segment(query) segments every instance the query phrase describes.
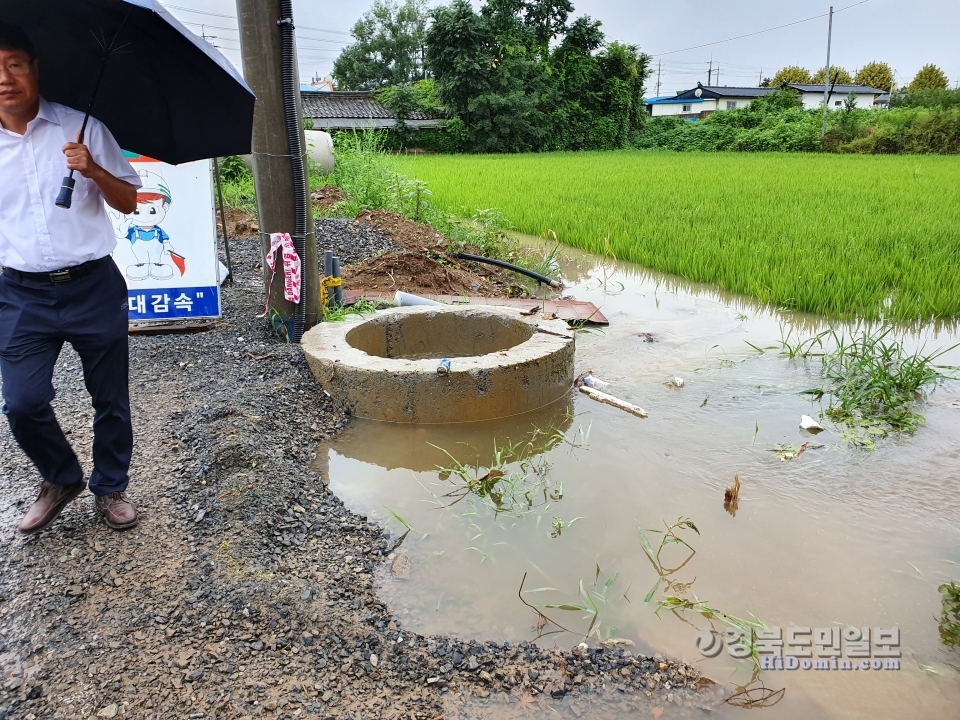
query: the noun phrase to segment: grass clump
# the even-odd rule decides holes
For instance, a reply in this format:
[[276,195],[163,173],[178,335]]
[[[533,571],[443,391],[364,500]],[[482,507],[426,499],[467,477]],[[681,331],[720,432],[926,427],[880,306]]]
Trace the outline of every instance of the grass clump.
[[864,331],[850,339],[831,331],[827,332],[834,348],[822,354],[822,374],[828,385],[808,392],[818,397],[829,395],[832,401],[825,414],[829,419],[847,428],[846,438],[858,444],[872,448],[875,438],[885,436],[888,432],[913,433],[926,421],[917,411],[919,403],[925,400],[929,391],[956,377],[957,368],[938,364],[937,359],[954,348],[927,354],[921,349],[911,353],[905,350],[903,345],[890,337],[891,328],[873,331]]
[[939,622],[939,632],[943,643],[952,646],[960,646],[960,581],[954,581],[939,586],[938,590],[941,595],[942,603],[942,613]]
[[229,156],[220,161],[220,176],[224,205],[231,208],[243,209],[252,213],[256,213],[256,196],[253,176],[240,156]]
[[336,322],[343,321],[350,315],[356,315],[361,317],[366,314],[377,312],[378,307],[376,303],[361,298],[354,303],[348,306],[342,305],[329,305],[323,307],[323,312],[324,320]]

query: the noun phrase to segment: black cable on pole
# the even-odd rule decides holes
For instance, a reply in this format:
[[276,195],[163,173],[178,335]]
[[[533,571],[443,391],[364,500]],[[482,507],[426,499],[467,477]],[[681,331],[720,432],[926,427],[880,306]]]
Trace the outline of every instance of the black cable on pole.
[[[307,201],[307,189],[306,173],[301,140],[301,120],[297,108],[297,93],[299,88],[298,71],[295,61],[295,27],[293,23],[292,0],[280,0],[281,18],[278,23],[282,37],[282,78],[284,106],[292,173],[295,209],[295,226],[292,238],[301,263],[302,273],[306,275]],[[306,301],[305,292],[301,291],[300,302],[296,305],[293,342],[300,342],[305,329],[306,311]]]

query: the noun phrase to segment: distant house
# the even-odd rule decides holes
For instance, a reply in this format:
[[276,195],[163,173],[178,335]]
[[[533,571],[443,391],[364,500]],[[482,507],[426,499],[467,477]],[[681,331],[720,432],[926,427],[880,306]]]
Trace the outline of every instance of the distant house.
[[698,83],[697,87],[671,96],[654,98],[646,101],[648,114],[654,117],[671,115],[687,119],[701,119],[718,110],[728,110],[746,107],[754,99],[771,92],[771,88],[748,87],[704,86]]
[[[301,89],[303,117],[312,119],[314,129],[332,131],[383,128],[392,128],[396,123],[396,117],[368,91],[359,92],[306,90]],[[414,112],[405,122],[409,127],[424,129],[437,127],[442,120],[420,112]]]
[[[776,88],[757,87],[702,86],[699,82],[696,87],[672,96],[662,96],[646,100],[647,113],[653,117],[674,116],[690,120],[702,119],[716,111],[729,110],[746,107],[755,99],[773,92]],[[845,100],[851,93],[855,96],[858,108],[872,108],[876,99],[882,95],[883,91],[860,85],[837,85],[830,96],[829,107],[834,110],[843,107]],[[798,92],[805,109],[819,109],[822,105],[825,86],[809,84],[787,84]]]
[[[877,98],[885,94],[883,90],[871,88],[863,85],[838,85],[832,87],[832,93],[829,100],[829,109],[838,109],[844,107],[844,102],[851,94],[855,97],[857,108],[866,109],[872,109]],[[824,86],[811,84],[789,84],[788,86],[800,92],[804,109],[821,109],[824,97]]]

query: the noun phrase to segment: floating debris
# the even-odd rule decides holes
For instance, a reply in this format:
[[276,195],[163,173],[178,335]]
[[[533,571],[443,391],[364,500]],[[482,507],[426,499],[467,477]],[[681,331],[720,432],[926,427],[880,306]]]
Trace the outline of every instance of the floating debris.
[[815,444],[807,442],[802,445],[798,448],[794,446],[785,444],[776,444],[770,451],[779,455],[781,461],[786,461],[798,458],[808,450],[812,450],[821,449],[826,446],[822,444]]
[[813,434],[817,434],[821,432],[825,429],[821,424],[808,415],[802,415],[799,428]]
[[741,484],[738,475],[735,475],[733,486],[726,488],[724,496],[724,508],[731,516],[735,516],[738,509],[738,504],[740,488]]
[[638,417],[647,418],[648,414],[642,408],[608,394],[584,385],[578,389],[593,399],[599,402],[613,406],[625,411]]

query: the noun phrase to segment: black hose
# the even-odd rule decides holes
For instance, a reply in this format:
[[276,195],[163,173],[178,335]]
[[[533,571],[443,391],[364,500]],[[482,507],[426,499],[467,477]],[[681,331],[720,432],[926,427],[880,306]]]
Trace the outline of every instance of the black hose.
[[[295,209],[295,228],[292,237],[296,251],[300,259],[302,271],[305,277],[307,268],[306,259],[307,218],[306,207],[306,176],[301,139],[301,119],[297,109],[297,94],[299,87],[299,73],[295,61],[295,28],[293,23],[292,0],[280,0],[281,18],[278,24],[281,30],[282,40],[282,81],[284,106],[292,173]],[[305,330],[306,308],[306,299],[302,293],[308,289],[303,287],[301,297],[295,311],[294,336],[291,340],[299,343]]]
[[496,259],[464,253],[457,253],[452,256],[461,259],[469,260],[493,265],[519,273],[537,281],[538,283],[545,284],[555,289],[562,289],[562,285],[559,281],[553,280],[548,277],[524,268]]

